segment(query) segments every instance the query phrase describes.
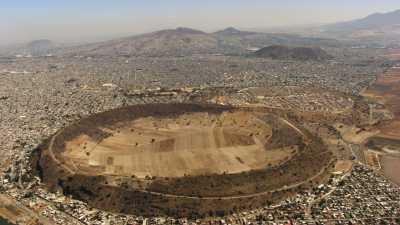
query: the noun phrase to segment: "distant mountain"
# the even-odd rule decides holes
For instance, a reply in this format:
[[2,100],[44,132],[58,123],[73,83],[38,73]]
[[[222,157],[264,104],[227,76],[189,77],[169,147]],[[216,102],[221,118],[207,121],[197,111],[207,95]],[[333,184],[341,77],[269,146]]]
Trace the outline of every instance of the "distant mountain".
[[242,49],[257,49],[272,45],[289,45],[310,46],[319,45],[332,46],[336,46],[340,44],[337,40],[326,38],[316,38],[300,36],[300,35],[281,33],[265,33],[259,32],[241,31],[232,27],[230,27],[223,30],[216,32],[212,34],[217,38],[220,44],[221,48],[228,49],[234,47],[238,47]]
[[220,36],[235,36],[252,35],[257,34],[257,32],[242,31],[237,29],[233,27],[229,27],[225,29],[216,32],[213,34]]
[[392,46],[396,46],[400,45],[400,10],[396,10],[388,13],[378,13],[372,14],[364,18],[345,22],[337,23],[329,25],[323,26],[319,29],[319,36],[331,37],[343,40],[356,40],[355,44],[359,44],[365,46],[377,47]]
[[208,33],[198,30],[180,27],[181,28],[163,30],[145,34],[96,43],[77,46],[70,48],[59,49],[58,53],[63,54],[70,54],[92,56],[100,55],[145,56],[186,56],[196,54],[231,54],[229,55],[247,54],[249,49],[256,49],[275,44],[308,45],[334,45],[338,43],[335,39],[308,38],[295,35],[281,34],[271,34],[243,31],[231,27],[223,30],[212,33]]
[[4,55],[23,55],[28,56],[26,55],[37,56],[43,56],[51,53],[54,49],[58,47],[58,45],[49,40],[45,39],[41,39],[43,40],[35,40],[28,43],[15,45],[11,46],[8,46],[1,49],[1,53]]
[[376,13],[368,16],[364,18],[351,21],[343,22],[330,25],[324,27],[328,30],[361,30],[378,29],[395,26],[400,28],[400,10],[396,10],[388,13]]
[[49,53],[51,49],[52,49],[57,46],[50,40],[44,39],[40,40],[35,40],[26,44],[25,48],[25,52],[26,51],[33,55],[40,55]]
[[149,56],[182,56],[191,54],[210,53],[217,53],[218,43],[216,39],[205,32],[188,28],[181,28],[173,29],[163,30],[146,34],[118,39],[97,43],[78,46],[68,50],[67,52],[76,54],[87,55],[116,55]]
[[332,56],[328,55],[325,51],[318,47],[291,47],[279,45],[272,45],[274,46],[269,46],[261,49],[255,52],[254,56],[258,57],[275,59],[278,60],[290,60],[311,61],[320,61],[327,60],[332,58]]

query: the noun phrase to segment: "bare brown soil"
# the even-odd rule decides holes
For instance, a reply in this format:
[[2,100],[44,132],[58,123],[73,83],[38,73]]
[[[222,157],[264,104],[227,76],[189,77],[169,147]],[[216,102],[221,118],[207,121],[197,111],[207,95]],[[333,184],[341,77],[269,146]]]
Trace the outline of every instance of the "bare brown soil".
[[[384,152],[400,152],[400,68],[395,67],[378,77],[377,81],[367,90],[365,91],[364,96],[374,99],[379,102],[384,104],[393,113],[394,117],[393,120],[384,122],[378,125],[380,133],[367,141],[366,146],[372,149]],[[385,175],[394,182],[399,183],[400,160],[387,156],[383,156],[381,159],[381,165]],[[369,160],[373,165],[377,164],[375,157],[374,159]],[[397,52],[392,52],[390,57],[397,57]]]
[[400,185],[400,172],[399,174],[400,168],[400,158],[393,157],[389,156],[385,156],[381,157],[381,163],[383,171],[386,177],[388,178],[398,185]]
[[353,163],[351,160],[340,160],[336,162],[334,170],[336,172],[346,173],[351,170]]
[[355,144],[360,144],[364,143],[367,139],[374,136],[378,134],[380,132],[377,130],[364,130],[353,125],[347,125],[339,123],[335,124],[335,129],[339,131],[343,139],[347,142]]
[[[129,122],[125,125],[114,130],[103,128],[110,136],[98,142],[86,135],[82,135],[73,140],[66,143],[66,149],[62,155],[71,169],[77,171],[92,167],[97,169],[92,171],[92,175],[134,176],[138,178],[153,177],[179,177],[195,175],[240,173],[245,171],[264,168],[268,166],[275,166],[288,160],[297,151],[295,146],[268,150],[264,149],[265,138],[272,136],[272,130],[267,124],[249,114],[228,112],[216,117],[207,113],[195,113],[174,118],[165,118],[145,117]],[[104,168],[100,173],[98,168]]]
[[378,77],[377,81],[366,91],[363,94],[364,96],[372,98],[382,103],[393,113],[394,117],[392,121],[384,123],[379,126],[380,133],[379,136],[387,138],[400,139],[400,76],[400,69],[394,68],[386,73]]

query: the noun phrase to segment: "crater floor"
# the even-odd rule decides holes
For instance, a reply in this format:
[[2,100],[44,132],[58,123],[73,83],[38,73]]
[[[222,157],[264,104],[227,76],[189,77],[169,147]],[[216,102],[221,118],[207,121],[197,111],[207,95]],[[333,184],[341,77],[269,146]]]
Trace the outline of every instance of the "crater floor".
[[125,176],[134,176],[138,178],[153,177],[182,177],[188,175],[223,174],[238,173],[256,169],[260,169],[280,163],[291,156],[294,148],[265,149],[265,143],[272,134],[271,126],[250,114],[235,112],[226,112],[219,115],[211,115],[207,113],[198,113],[184,114],[174,118],[162,118],[146,117],[127,122],[115,129],[100,128],[111,135],[98,142],[83,134],[66,143],[66,151],[62,153],[68,164],[72,170],[80,170],[98,174]]

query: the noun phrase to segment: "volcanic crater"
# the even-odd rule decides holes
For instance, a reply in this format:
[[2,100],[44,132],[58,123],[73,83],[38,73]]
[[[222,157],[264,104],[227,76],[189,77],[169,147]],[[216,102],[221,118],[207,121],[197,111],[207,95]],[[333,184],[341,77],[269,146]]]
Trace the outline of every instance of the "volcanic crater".
[[331,156],[319,139],[294,123],[266,110],[215,105],[183,104],[154,104],[132,106],[113,110],[90,116],[61,130],[48,139],[38,148],[35,168],[48,188],[61,191],[65,194],[84,201],[95,207],[121,213],[146,215],[197,216],[208,216],[260,206],[278,198],[294,188],[300,188],[304,184],[321,175],[329,162]]

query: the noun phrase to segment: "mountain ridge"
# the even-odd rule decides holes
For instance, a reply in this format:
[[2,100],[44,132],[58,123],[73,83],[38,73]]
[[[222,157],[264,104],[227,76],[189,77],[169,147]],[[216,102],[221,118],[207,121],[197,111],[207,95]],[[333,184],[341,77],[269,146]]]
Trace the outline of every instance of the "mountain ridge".
[[322,49],[318,47],[294,47],[279,45],[273,45],[271,46],[265,47],[255,52],[254,52],[253,56],[257,57],[274,59],[275,60],[288,60],[309,61],[323,61],[328,60],[334,58],[331,56]]
[[342,22],[326,25],[324,28],[328,30],[350,30],[359,29],[357,30],[364,29],[375,29],[380,28],[385,26],[389,26],[400,25],[400,9],[398,10],[397,10],[385,13],[374,13],[367,16],[363,18]]
[[69,49],[69,53],[78,53],[84,55],[109,55],[144,56],[184,56],[196,54],[225,54],[242,55],[247,53],[249,48],[260,48],[271,45],[276,44],[307,45],[337,44],[337,41],[332,39],[309,38],[291,34],[278,34],[244,31],[231,27],[226,28],[217,32],[209,33],[191,28],[179,27],[175,29],[167,29],[139,35],[126,37],[98,43],[87,44]]

